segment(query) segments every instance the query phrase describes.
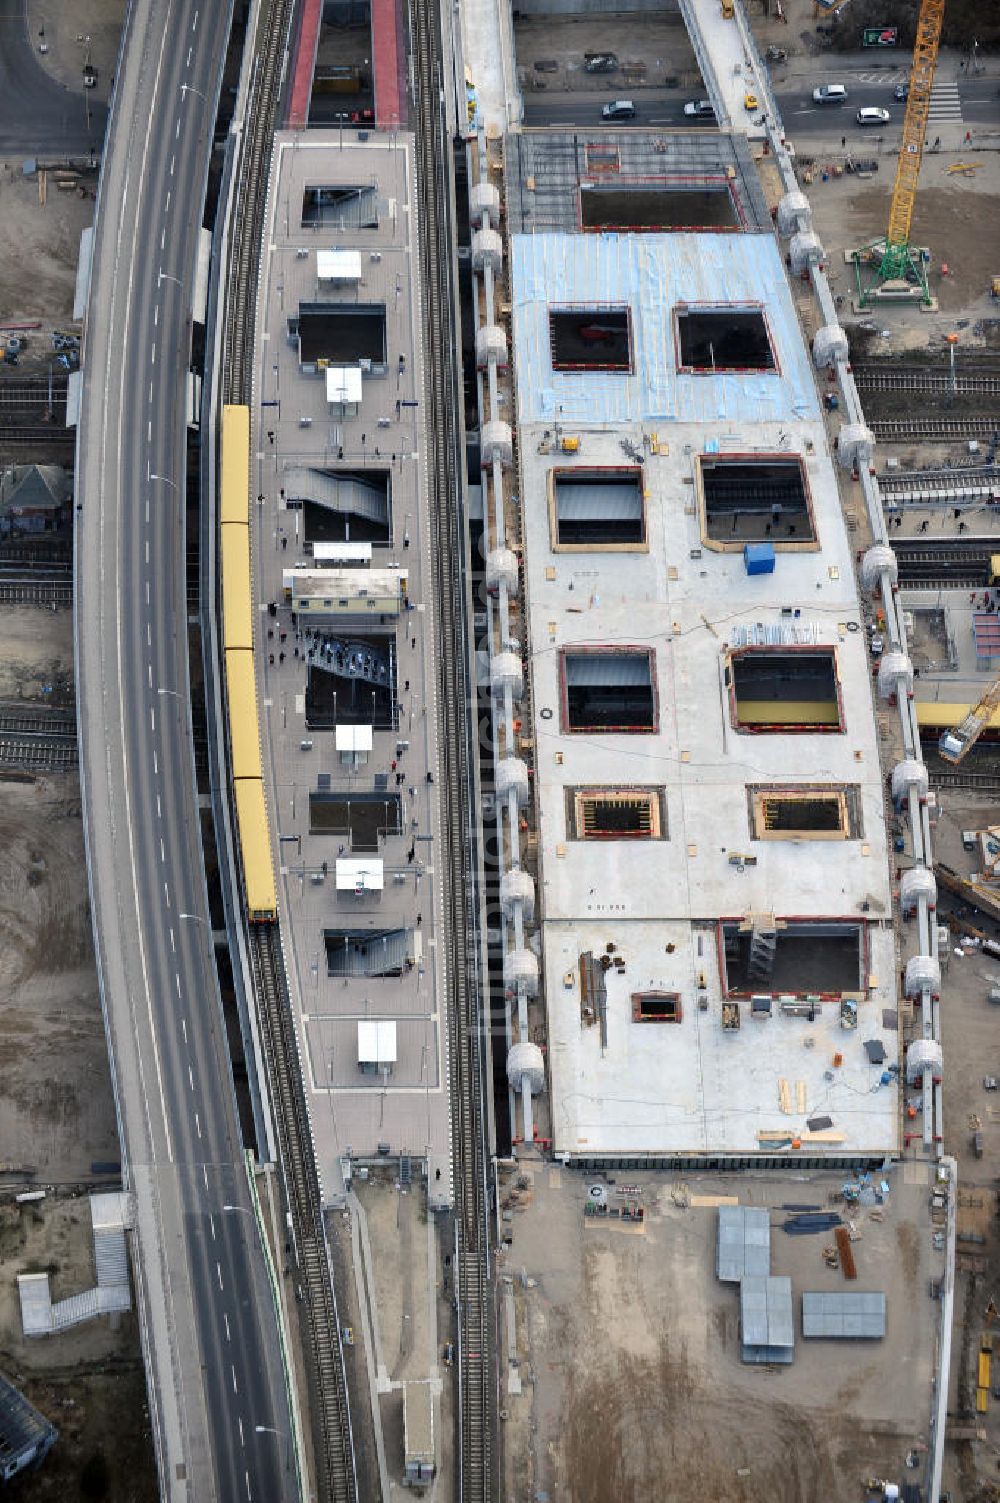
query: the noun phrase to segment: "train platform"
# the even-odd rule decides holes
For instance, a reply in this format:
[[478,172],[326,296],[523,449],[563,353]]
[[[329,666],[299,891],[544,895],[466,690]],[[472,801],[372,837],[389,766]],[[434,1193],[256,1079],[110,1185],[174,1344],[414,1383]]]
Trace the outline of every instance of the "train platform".
[[288,124],[290,128],[301,129],[308,125],[309,108],[322,20],[323,0],[305,0],[302,8],[296,43],[288,110]]
[[389,1162],[416,1179],[425,1160],[431,1207],[452,1202],[446,991],[439,939],[443,926],[436,636],[423,410],[424,378],[412,136],[343,130],[278,133],[273,157],[266,261],[255,336],[260,359],[251,424],[251,502],[256,613],[255,636],[263,768],[274,852],[282,939],[324,1203],[342,1202],[347,1164]]
[[376,121],[381,126],[394,129],[404,123],[406,92],[406,62],[401,30],[402,21],[400,0],[372,0],[371,9],[372,37]]

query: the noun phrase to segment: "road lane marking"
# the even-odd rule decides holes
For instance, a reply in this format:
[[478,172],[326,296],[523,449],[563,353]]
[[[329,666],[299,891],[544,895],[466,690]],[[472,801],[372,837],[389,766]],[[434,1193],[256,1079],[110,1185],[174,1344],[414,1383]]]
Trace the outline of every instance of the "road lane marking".
[[147,646],[151,646],[151,624],[147,621]]
[[234,1363],[231,1365],[231,1371],[233,1390],[235,1394],[239,1393]]
[[[147,443],[151,443],[152,429],[151,418],[147,424]],[[147,522],[148,520],[148,501],[147,503]]]
[[195,10],[192,25],[192,32],[196,32],[200,12],[197,9]]
[[159,307],[157,303],[154,309],[154,327],[158,326]]
[[176,945],[174,931],[171,926],[169,933],[172,953],[176,954]]
[[151,348],[151,365],[155,365],[156,357],[156,342],[154,341]]
[[169,173],[171,177],[174,175],[176,157],[174,153],[171,158]]
[[165,246],[165,234],[166,232],[164,227],[161,233],[160,247],[162,251]]
[[[175,972],[175,984],[178,997],[179,999],[181,996],[181,986],[179,973]],[[186,1028],[186,1023],[182,1018],[182,1027]],[[185,1036],[186,1038],[186,1031]]]
[[[156,795],[157,815],[158,820],[162,818],[161,800],[159,794]],[[166,882],[164,886],[166,890]]]
[[149,552],[149,541],[148,536],[145,542],[145,560],[147,567],[150,561]]
[[193,51],[193,47],[189,47],[185,66],[186,68],[190,67]]
[[152,706],[150,708],[150,713],[151,729],[155,734],[155,712]]
[[170,204],[172,195],[171,190],[168,190],[166,198],[165,207],[165,212],[169,213]]
[[169,887],[169,884],[164,880],[164,890],[166,905],[169,910],[171,906]]
[[[152,405],[153,397],[153,382],[151,379],[149,389],[149,401]],[[148,470],[148,463],[147,465],[147,472]]]
[[209,1183],[207,1171],[207,1167],[204,1163],[202,1166],[203,1178],[206,1190],[209,1189]]
[[191,1065],[188,1065],[189,1085],[190,1089],[193,1094],[194,1090],[193,1071]]
[[196,1111],[195,1116],[195,1122],[198,1138],[201,1140],[202,1134],[199,1115]]
[[154,776],[158,776],[158,765],[157,754],[154,749],[153,758],[153,764]]
[[216,1265],[217,1277],[220,1290],[224,1290],[224,1287],[220,1264],[217,1260]]
[[151,690],[152,687],[152,670],[151,663],[147,663],[148,685]]
[[252,1494],[249,1473],[245,1471],[245,1480],[248,1500],[252,1500]]
[[[210,1212],[209,1214],[209,1220],[211,1236],[213,1241],[216,1240],[216,1234],[214,1218]],[[228,1336],[228,1328],[227,1330],[227,1338]]]
[[181,124],[179,116],[176,123],[175,134],[175,139],[179,139]]
[[[245,1445],[243,1426],[241,1417],[238,1417],[238,1424],[241,1446]],[[227,1335],[228,1333],[228,1321],[227,1323]]]
[[223,1312],[224,1327],[227,1341],[231,1341],[231,1336],[227,1313]]
[[160,841],[160,855],[161,863],[165,862],[165,850],[163,838],[161,836]]

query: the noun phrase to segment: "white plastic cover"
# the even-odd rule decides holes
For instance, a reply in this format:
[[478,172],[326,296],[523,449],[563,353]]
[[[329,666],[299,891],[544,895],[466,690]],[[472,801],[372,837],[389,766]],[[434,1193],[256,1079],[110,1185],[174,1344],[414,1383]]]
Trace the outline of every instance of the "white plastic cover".
[[515,1091],[520,1091],[525,1081],[529,1084],[532,1095],[537,1095],[544,1089],[544,1061],[542,1053],[538,1045],[526,1041],[513,1044],[509,1051],[506,1064],[508,1081]]

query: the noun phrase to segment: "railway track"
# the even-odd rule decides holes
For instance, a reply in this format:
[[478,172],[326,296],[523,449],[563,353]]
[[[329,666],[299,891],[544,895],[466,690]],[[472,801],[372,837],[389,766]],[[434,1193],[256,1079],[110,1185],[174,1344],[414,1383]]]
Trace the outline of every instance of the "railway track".
[[852,365],[853,376],[859,391],[939,392],[946,393],[953,390],[958,394],[1000,396],[1000,370],[974,371],[956,369],[954,384],[949,369],[942,367],[937,369],[920,366],[903,366],[885,367],[879,364]]
[[41,606],[56,608],[71,605],[73,596],[72,564],[48,563],[35,567],[21,563],[0,563],[0,603]]
[[15,736],[46,737],[54,744],[69,742],[75,744],[76,738],[76,716],[74,710],[52,709],[45,706],[34,706],[15,701],[11,702],[0,702],[0,735]]
[[13,735],[0,731],[0,766],[43,771],[67,771],[77,767],[78,753],[75,737],[71,740],[65,738],[55,739],[46,735]]
[[466,550],[459,491],[464,451],[458,415],[462,411],[455,318],[452,230],[454,219],[439,9],[428,0],[414,0],[412,15],[415,92],[417,173],[426,368],[428,373],[429,503],[436,546],[432,550],[438,627],[442,773],[447,792],[443,802],[444,932],[448,1001],[449,1054],[455,1182],[458,1355],[459,1498],[465,1503],[487,1503],[495,1496],[493,1416],[495,1328],[490,1261],[487,1192],[487,1133],[484,1118],[484,1038],[480,949],[474,900],[476,859],[469,832],[474,829],[474,765],[468,714],[477,697],[470,682],[466,630],[464,561]]
[[[280,1160],[300,1283],[304,1357],[310,1382],[318,1497],[335,1503],[358,1503],[358,1486],[354,1442],[335,1288],[327,1247],[318,1176],[289,999],[280,932],[277,926],[253,926],[250,946],[268,1083],[280,1149]],[[266,0],[261,16],[257,58],[245,115],[245,127],[231,227],[221,374],[222,401],[250,405],[253,395],[255,313],[269,171],[283,63],[293,15],[293,0]]]
[[301,1308],[306,1326],[306,1358],[311,1367],[312,1397],[322,1436],[325,1477],[319,1492],[322,1498],[353,1500],[358,1497],[352,1446],[347,1443],[351,1431],[339,1320],[327,1252],[319,1186],[315,1168],[310,1127],[278,925],[252,926],[251,949],[264,1050],[280,1144],[280,1158],[303,1292]]
[[964,442],[970,440],[990,440],[1000,426],[1000,413],[995,417],[988,416],[961,418],[919,418],[903,420],[874,419],[869,422],[877,442],[941,441]]
[[984,797],[995,798],[1000,802],[1000,775],[959,771],[939,771],[933,768],[930,773],[930,780],[933,787],[940,790],[968,791]]
[[22,445],[43,443],[50,444],[64,444],[68,446],[75,444],[76,432],[75,427],[68,427],[59,423],[20,423],[10,424],[0,419],[0,446],[7,448]]

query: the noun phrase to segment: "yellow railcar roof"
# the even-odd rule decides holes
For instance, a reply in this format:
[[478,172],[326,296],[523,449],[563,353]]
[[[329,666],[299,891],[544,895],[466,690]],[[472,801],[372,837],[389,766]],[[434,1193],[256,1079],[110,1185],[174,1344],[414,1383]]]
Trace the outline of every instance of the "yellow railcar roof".
[[223,608],[225,648],[253,648],[253,632],[251,598],[249,527],[228,523],[221,530]]
[[227,406],[223,408],[222,427],[222,464],[220,513],[222,522],[249,522],[250,426],[249,408],[242,406]]
[[[922,702],[918,701],[916,705],[917,717],[919,727],[930,730],[946,730],[958,726],[974,706],[969,704],[942,702]],[[987,728],[1000,732],[1000,709],[998,709],[987,722]]]
[[260,778],[262,774],[260,743],[260,734],[253,653],[245,649],[231,649],[226,652],[226,669],[233,778]]
[[237,779],[234,785],[246,890],[247,905],[250,915],[275,914],[277,904],[269,828],[262,782],[256,778]]

